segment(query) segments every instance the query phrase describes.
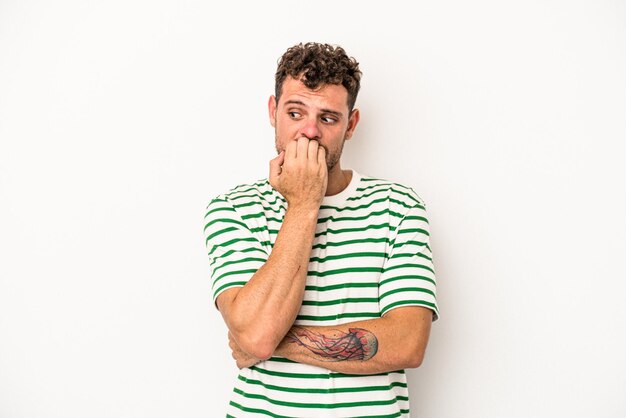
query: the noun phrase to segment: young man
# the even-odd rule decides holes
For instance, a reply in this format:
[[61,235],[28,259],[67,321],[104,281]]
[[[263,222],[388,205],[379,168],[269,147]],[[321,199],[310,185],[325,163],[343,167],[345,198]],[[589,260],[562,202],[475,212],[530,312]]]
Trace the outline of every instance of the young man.
[[359,110],[354,108],[362,76],[357,62],[338,47],[308,42],[291,47],[280,59],[276,76],[275,96],[270,97],[268,106],[278,156],[270,162],[269,179],[238,187],[213,199],[207,209],[204,227],[216,304],[229,330],[229,344],[240,372],[228,410],[229,416],[316,417],[409,417],[409,400],[404,369],[418,367],[424,356],[432,321],[439,316],[435,296],[435,281],[424,202],[408,187],[342,169],[340,161],[344,142],[352,137],[359,122]]

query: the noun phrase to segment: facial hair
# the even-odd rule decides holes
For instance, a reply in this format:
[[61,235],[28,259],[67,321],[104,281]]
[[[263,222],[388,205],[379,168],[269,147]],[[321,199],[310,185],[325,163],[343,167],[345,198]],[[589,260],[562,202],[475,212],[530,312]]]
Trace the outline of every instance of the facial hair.
[[[341,142],[338,148],[333,152],[329,151],[328,147],[321,144],[319,146],[323,147],[326,151],[325,155],[326,163],[328,172],[330,172],[337,164],[340,160],[343,150],[345,139],[341,141]],[[279,153],[285,150],[283,149],[279,149],[278,144],[278,139],[279,138],[275,137],[275,146],[277,154],[281,154]]]

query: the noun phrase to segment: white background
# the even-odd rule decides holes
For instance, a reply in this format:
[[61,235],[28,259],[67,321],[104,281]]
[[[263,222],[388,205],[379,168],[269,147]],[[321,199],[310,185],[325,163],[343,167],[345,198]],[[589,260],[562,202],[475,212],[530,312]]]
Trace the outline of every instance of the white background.
[[437,1],[400,5],[345,2],[238,2],[118,0],[104,2],[0,0],[0,418],[113,417],[222,417],[236,373],[226,342],[225,326],[211,302],[208,266],[202,235],[204,209],[211,197],[235,185],[264,177],[275,150],[266,111],[277,59],[291,44],[311,40],[339,44],[360,61],[364,75],[358,104],[363,116],[354,139],[345,148],[344,167],[411,185],[426,202],[431,222],[441,319],[435,322],[424,366],[409,373],[413,414],[422,418],[581,417],[626,417],[626,223],[625,150],[626,132],[626,4],[622,1]]

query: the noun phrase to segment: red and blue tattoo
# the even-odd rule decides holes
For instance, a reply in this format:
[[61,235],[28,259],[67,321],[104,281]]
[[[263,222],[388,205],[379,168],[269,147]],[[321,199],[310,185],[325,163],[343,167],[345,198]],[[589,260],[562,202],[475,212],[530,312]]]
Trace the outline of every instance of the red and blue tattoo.
[[373,357],[377,353],[378,347],[378,342],[376,336],[368,330],[357,328],[349,328],[348,332],[337,331],[331,335],[325,335],[321,333],[312,331],[302,327],[294,326],[288,333],[286,337],[289,342],[295,343],[309,350],[323,361],[367,360]]

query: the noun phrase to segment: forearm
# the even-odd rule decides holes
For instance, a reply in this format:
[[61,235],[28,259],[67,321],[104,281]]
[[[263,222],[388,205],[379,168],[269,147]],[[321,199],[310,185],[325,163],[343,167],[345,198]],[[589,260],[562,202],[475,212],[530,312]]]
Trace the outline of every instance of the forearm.
[[267,261],[242,288],[238,290],[228,307],[227,324],[233,336],[240,344],[251,352],[270,355],[291,327],[301,306],[305,285],[309,260],[317,221],[318,209],[314,209],[299,206],[288,208],[272,251]]
[[268,259],[241,288],[227,290],[217,297],[217,303],[236,345],[250,355],[260,359],[269,358],[292,325],[302,304],[310,255],[317,225],[318,212],[327,187],[328,177],[324,148],[316,141],[311,141],[304,136],[290,142],[271,163],[269,181],[272,187],[284,197],[288,205],[281,227]]
[[273,354],[298,362],[326,368],[336,372],[352,374],[373,374],[418,367],[422,361],[427,344],[432,316],[422,312],[417,316],[404,316],[398,315],[370,320],[354,322],[335,326],[293,326]]

